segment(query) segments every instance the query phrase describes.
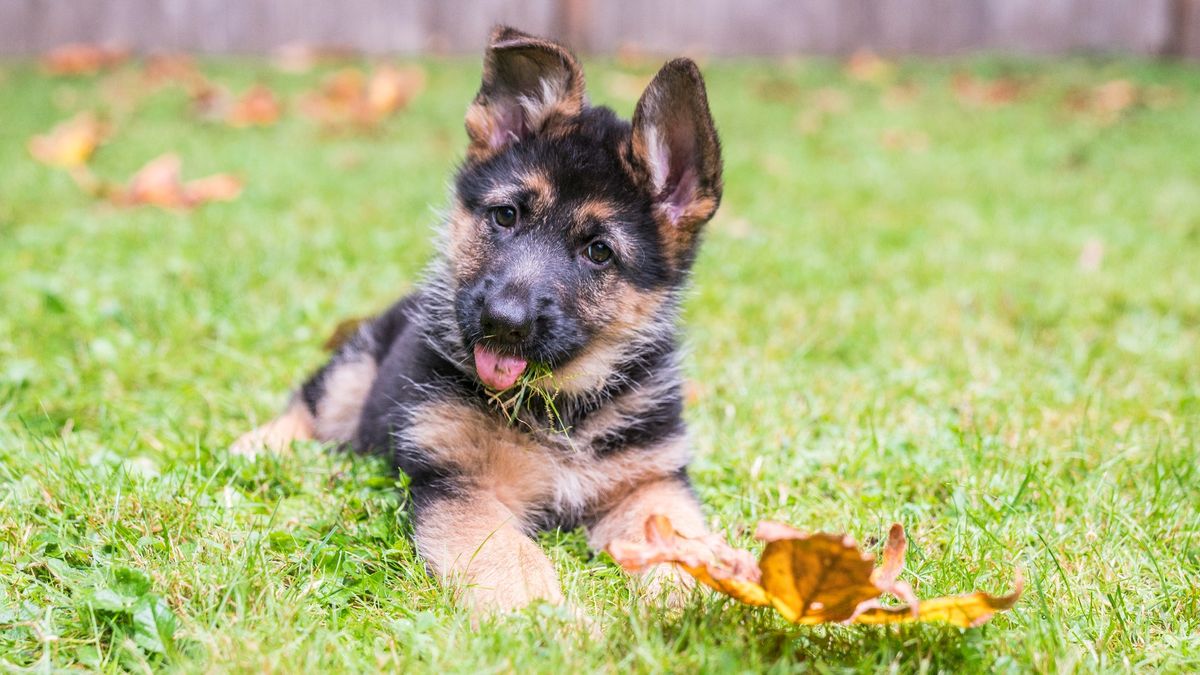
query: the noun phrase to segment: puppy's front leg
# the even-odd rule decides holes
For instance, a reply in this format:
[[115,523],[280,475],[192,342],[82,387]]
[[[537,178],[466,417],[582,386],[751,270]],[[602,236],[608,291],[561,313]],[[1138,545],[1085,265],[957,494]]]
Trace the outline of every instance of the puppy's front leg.
[[429,495],[430,488],[416,487],[414,491],[415,511],[415,539],[418,551],[437,575],[451,584],[461,584],[471,610],[476,615],[515,610],[539,599],[558,604],[563,598],[553,565],[538,545],[522,532],[518,517],[491,494],[483,491],[464,494],[458,493]]
[[[645,542],[645,523],[650,516],[658,514],[669,518],[674,529],[682,535],[691,538],[706,536],[707,530],[699,503],[683,476],[671,476],[642,484],[628,493],[600,516],[588,529],[589,544],[596,550],[603,550],[614,540]],[[673,606],[681,606],[694,586],[694,580],[675,564],[665,564],[652,567],[640,575],[651,598],[666,593],[667,602]]]

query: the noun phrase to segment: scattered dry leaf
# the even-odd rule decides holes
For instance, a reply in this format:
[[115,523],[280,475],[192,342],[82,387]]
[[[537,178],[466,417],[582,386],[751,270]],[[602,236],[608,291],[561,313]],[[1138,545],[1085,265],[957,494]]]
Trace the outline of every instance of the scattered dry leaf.
[[1096,87],[1092,93],[1093,107],[1101,112],[1115,114],[1120,113],[1138,102],[1139,94],[1138,88],[1128,80],[1120,79],[1104,83]]
[[149,83],[155,85],[178,84],[191,89],[199,87],[206,83],[206,78],[199,69],[193,57],[186,54],[156,54],[147,58],[143,64],[142,73],[143,78]]
[[894,74],[895,67],[893,63],[880,57],[873,51],[868,48],[860,48],[851,55],[844,67],[844,71],[847,77],[858,81],[878,84],[887,81]]
[[424,86],[424,70],[418,67],[399,68],[389,65],[383,65],[374,69],[369,76],[356,69],[344,69],[327,78],[319,90],[310,93],[303,98],[300,109],[310,117],[327,127],[333,128],[351,126],[367,129],[375,127],[387,118],[406,107]]
[[209,122],[219,122],[224,120],[232,105],[232,95],[225,87],[205,81],[192,88],[190,92],[190,101],[192,113],[200,119]]
[[90,75],[116,66],[128,59],[129,50],[114,46],[80,43],[73,43],[60,46],[46,53],[41,60],[44,71],[54,75]]
[[991,80],[978,78],[968,73],[960,73],[955,75],[952,81],[952,88],[958,101],[964,106],[977,108],[982,107],[999,107],[1011,104],[1020,99],[1028,90],[1027,84],[1014,78],[1004,77]]
[[755,537],[767,542],[759,562],[763,586],[774,607],[791,622],[806,624],[844,621],[850,619],[859,605],[878,596],[880,591],[871,580],[874,563],[873,556],[861,552],[851,537],[822,533],[808,534],[780,523],[765,521],[759,524]]
[[645,543],[613,541],[607,550],[621,566],[634,573],[656,564],[676,563],[700,582],[750,605],[767,606],[770,601],[760,583],[761,571],[749,552],[731,547],[715,535],[699,539],[683,537],[674,530],[668,518],[656,514],[645,521]]
[[1137,85],[1127,79],[1115,79],[1085,90],[1075,90],[1068,93],[1064,100],[1064,105],[1069,111],[1093,116],[1103,123],[1108,124],[1115,122],[1136,105],[1142,102],[1143,93]]
[[206,82],[201,82],[191,90],[191,104],[193,113],[202,120],[224,123],[237,128],[243,128],[253,126],[270,126],[278,121],[283,111],[283,104],[274,92],[268,87],[262,84],[254,85],[241,95],[235,98],[226,88]]
[[96,149],[105,139],[109,132],[109,127],[90,112],[84,112],[56,126],[47,133],[32,137],[28,144],[29,153],[39,162],[52,166],[69,169],[82,166],[87,163]]
[[[701,582],[747,604],[758,606],[771,605],[792,623],[809,624],[832,622],[875,624],[915,621],[944,621],[960,627],[978,626],[990,619],[996,611],[1012,608],[1023,590],[1019,575],[1013,593],[994,597],[982,592],[918,601],[910,585],[900,579],[907,542],[901,525],[892,525],[884,550],[882,565],[874,567],[874,556],[862,552],[850,537],[823,533],[808,534],[780,523],[765,521],[759,524],[755,537],[767,543],[756,565],[750,552],[733,548],[715,535],[699,538],[686,538],[675,531],[666,516],[650,516],[645,525],[645,542],[613,541],[608,550],[615,560],[629,571],[641,571],[654,564],[675,563]],[[906,603],[898,606],[884,606],[878,599],[885,592]]]
[[259,84],[252,87],[235,101],[225,117],[227,123],[234,127],[269,126],[277,122],[281,115],[283,106],[279,99],[271,89],[264,85]]
[[389,65],[383,65],[373,71],[367,83],[366,98],[366,111],[368,119],[374,123],[403,109],[424,88],[425,74],[423,69],[416,67],[402,69]]
[[136,173],[125,187],[113,190],[110,196],[111,201],[121,206],[152,205],[174,209],[188,209],[210,201],[228,201],[238,197],[242,188],[242,181],[228,174],[219,174],[183,183],[181,176],[181,160],[177,155],[169,153],[152,160]]

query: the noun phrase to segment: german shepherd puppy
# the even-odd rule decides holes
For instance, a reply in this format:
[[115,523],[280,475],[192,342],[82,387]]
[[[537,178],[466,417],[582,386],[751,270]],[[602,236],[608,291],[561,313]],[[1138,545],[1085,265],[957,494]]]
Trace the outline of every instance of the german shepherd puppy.
[[720,148],[700,72],[692,60],[680,59],[664,64],[639,100],[631,123],[586,100],[582,66],[566,47],[504,27],[497,27],[485,54],[481,88],[465,115],[469,145],[456,177],[438,254],[420,288],[365,324],[298,390],[284,415],[238,440],[236,452],[286,448],[293,440],[314,439],[384,454],[411,479],[415,545],[433,573],[462,587],[474,612],[506,611],[540,599],[558,603],[563,597],[550,561],[530,537],[545,528],[586,526],[590,545],[601,550],[615,539],[641,540],[648,515],[662,513],[685,535],[702,536],[705,522],[688,478],[689,447],[683,420],[677,333],[679,306],[703,227],[713,217],[723,192]]

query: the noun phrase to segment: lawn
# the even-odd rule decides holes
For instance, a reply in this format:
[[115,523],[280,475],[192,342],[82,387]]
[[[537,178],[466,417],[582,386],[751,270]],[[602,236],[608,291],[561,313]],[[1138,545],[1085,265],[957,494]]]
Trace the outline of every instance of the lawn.
[[[921,596],[1010,588],[1019,567],[1027,586],[1018,607],[983,627],[792,627],[776,615],[699,592],[681,613],[638,603],[609,557],[589,554],[580,531],[542,537],[569,596],[597,620],[593,636],[547,606],[475,627],[425,571],[408,541],[405,483],[376,461],[329,454],[313,444],[277,460],[251,462],[226,452],[236,435],[280,410],[291,385],[323,359],[321,343],[340,320],[380,309],[419,280],[450,173],[465,147],[461,116],[477,85],[478,64],[472,60],[428,62],[425,92],[374,133],[326,133],[291,109],[276,126],[240,130],[195,120],[180,90],[141,91],[133,67],[98,77],[54,79],[27,63],[0,67],[0,669],[251,671],[619,672],[676,671],[1196,671],[1200,666],[1200,73],[1195,67],[1132,61],[903,63],[890,72],[857,73],[831,61],[704,63],[726,155],[726,198],[699,261],[685,317],[695,482],[716,528],[745,546],[759,518],[852,535],[876,551],[891,522],[903,522],[911,536],[906,575]],[[28,137],[89,108],[115,121],[114,137],[94,158],[97,174],[122,179],[162,152],[179,152],[188,178],[228,170],[246,179],[241,198],[184,212],[110,206],[84,195],[63,172],[34,163],[25,147]],[[288,74],[258,61],[204,63],[212,79],[239,88],[263,81],[292,101],[324,73]],[[592,97],[628,116],[652,63],[589,63]]]

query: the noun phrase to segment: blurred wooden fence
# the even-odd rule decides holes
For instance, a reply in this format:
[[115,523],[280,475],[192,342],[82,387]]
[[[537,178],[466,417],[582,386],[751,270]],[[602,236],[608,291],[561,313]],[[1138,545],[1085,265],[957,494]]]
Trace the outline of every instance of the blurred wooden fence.
[[264,53],[289,44],[321,45],[387,53],[474,52],[480,49],[491,23],[506,22],[532,32],[560,36],[582,51],[609,53],[628,47],[656,53],[695,53],[728,55],[843,54],[865,46],[884,53],[941,55],[978,51],[1029,54],[1093,52],[1200,56],[1200,0],[478,0],[33,0],[0,0],[0,54],[31,54],[76,41],[118,43],[142,51],[195,51],[213,53]]

